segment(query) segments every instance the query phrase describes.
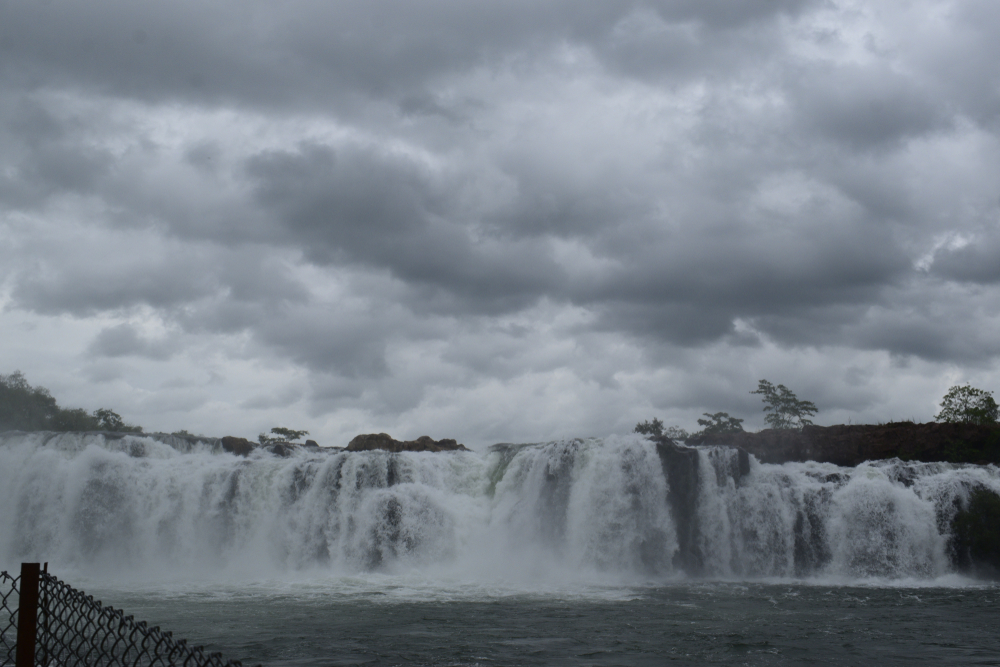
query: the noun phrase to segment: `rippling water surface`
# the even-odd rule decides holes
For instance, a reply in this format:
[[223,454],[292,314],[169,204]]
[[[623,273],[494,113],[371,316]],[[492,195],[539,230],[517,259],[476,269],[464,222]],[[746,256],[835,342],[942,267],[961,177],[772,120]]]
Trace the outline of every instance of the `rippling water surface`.
[[550,589],[532,593],[495,587],[455,584],[449,588],[403,577],[308,584],[250,585],[229,588],[190,586],[148,590],[96,589],[99,597],[225,655],[264,665],[647,665],[675,664],[766,665],[962,665],[1000,665],[1000,587],[961,581],[940,582],[948,585],[856,586],[790,583],[681,583],[651,586]]

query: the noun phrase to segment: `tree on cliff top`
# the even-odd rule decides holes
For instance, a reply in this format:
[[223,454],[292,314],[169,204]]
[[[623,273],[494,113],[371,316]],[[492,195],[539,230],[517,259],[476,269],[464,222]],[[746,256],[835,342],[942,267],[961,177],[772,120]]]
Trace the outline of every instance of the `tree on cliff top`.
[[266,445],[292,442],[310,433],[304,430],[296,430],[283,427],[275,427],[269,431],[276,436],[270,436],[263,433],[259,433],[258,440],[261,445]]
[[665,436],[674,440],[686,440],[691,436],[686,430],[678,426],[671,426],[665,429],[662,421],[654,417],[652,421],[645,421],[636,424],[633,432],[651,436]]
[[81,408],[71,409],[61,409],[45,387],[32,387],[19,370],[9,375],[0,375],[0,430],[37,431],[41,430],[60,431],[91,431],[142,432],[141,427],[125,423],[117,413],[105,408],[98,409],[91,415]]
[[985,425],[997,423],[998,419],[998,406],[991,393],[968,385],[952,386],[943,399],[941,405],[941,412],[934,417],[936,421],[955,423],[964,423]]
[[742,426],[743,419],[732,417],[727,413],[723,412],[718,412],[713,414],[707,413],[702,413],[709,419],[698,419],[697,423],[704,428],[694,435],[705,435],[712,434],[741,432],[744,430]]
[[94,411],[93,416],[97,420],[98,430],[104,431],[141,433],[143,429],[139,426],[125,423],[121,416],[112,410],[106,408],[102,408]]
[[638,422],[633,432],[646,435],[659,436],[663,434],[664,423],[659,419],[654,417],[651,421]]
[[764,404],[765,420],[773,429],[800,429],[804,426],[814,424],[808,417],[815,415],[817,408],[813,402],[799,400],[795,394],[782,384],[775,386],[767,380],[759,380],[758,389],[749,393],[754,394],[761,394]]

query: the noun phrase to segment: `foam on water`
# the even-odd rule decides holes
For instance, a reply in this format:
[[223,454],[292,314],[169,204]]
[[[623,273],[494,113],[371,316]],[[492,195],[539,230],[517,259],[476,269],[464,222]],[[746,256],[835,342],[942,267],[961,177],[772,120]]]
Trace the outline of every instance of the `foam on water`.
[[223,452],[218,443],[160,436],[0,433],[0,566],[7,569],[22,560],[42,560],[93,581],[268,581],[371,590],[391,588],[403,597],[541,590],[610,590],[693,577],[728,580],[966,584],[953,570],[949,549],[950,523],[976,487],[1000,491],[1000,472],[995,466],[878,462],[851,469],[816,463],[761,464],[752,458],[742,471],[736,449],[699,448],[690,472],[696,483],[688,484],[671,466],[681,465],[639,436],[495,446],[487,453],[355,453],[301,449],[284,459],[259,449],[246,459]]

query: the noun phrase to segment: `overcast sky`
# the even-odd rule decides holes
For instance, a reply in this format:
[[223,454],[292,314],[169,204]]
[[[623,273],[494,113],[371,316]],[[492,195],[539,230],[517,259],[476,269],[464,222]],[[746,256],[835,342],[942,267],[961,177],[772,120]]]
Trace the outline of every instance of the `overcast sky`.
[[358,432],[455,438],[471,446],[628,432],[637,421],[655,416],[693,431],[701,412],[725,411],[763,428],[760,397],[749,394],[763,377],[817,403],[817,424],[932,419],[948,386],[961,382],[1000,391],[1000,4],[993,0],[668,0],[650,2],[564,0],[444,1],[0,1],[0,374],[18,369],[68,407],[110,407],[147,429],[254,437],[274,425],[306,429],[323,445],[343,445]]

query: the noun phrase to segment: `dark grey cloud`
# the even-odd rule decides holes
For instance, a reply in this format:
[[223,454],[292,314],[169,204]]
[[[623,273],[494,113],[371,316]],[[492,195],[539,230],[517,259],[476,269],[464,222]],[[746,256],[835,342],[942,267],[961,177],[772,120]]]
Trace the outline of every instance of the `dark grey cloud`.
[[[325,104],[352,93],[404,102],[432,82],[476,66],[492,66],[513,54],[530,57],[563,41],[596,47],[601,53],[620,24],[633,16],[657,18],[668,24],[695,24],[700,34],[716,30],[737,38],[733,30],[798,12],[815,2],[805,0],[753,1],[740,3],[675,1],[610,3],[557,1],[541,3],[519,0],[493,5],[468,4],[451,0],[403,4],[379,1],[363,3],[302,0],[277,7],[265,2],[211,4],[181,2],[165,6],[107,0],[82,6],[72,2],[6,3],[0,37],[6,57],[0,76],[18,86],[88,88],[97,93],[153,101],[179,99],[214,105],[250,102],[274,107]],[[649,51],[629,56],[632,63],[649,59]]]
[[291,152],[268,153],[252,157],[246,167],[255,184],[255,199],[272,217],[287,241],[302,249],[310,260],[321,263],[359,263],[388,270],[396,277],[432,291],[441,290],[487,309],[525,307],[560,280],[560,273],[544,247],[519,240],[505,243],[473,242],[474,221],[456,219],[455,205],[446,191],[453,182],[439,182],[428,168],[409,158],[353,145],[337,151],[327,146],[307,144]]
[[[464,420],[473,411],[489,434],[509,420],[483,406],[504,405],[554,433],[557,396],[571,395],[590,406],[626,406],[616,419],[627,423],[637,398],[687,414],[700,405],[750,412],[749,388],[774,367],[845,414],[860,409],[856,396],[883,403],[888,374],[932,393],[945,367],[985,373],[1000,355],[991,332],[997,306],[1000,97],[996,67],[1000,9],[984,0],[960,0],[928,23],[931,2],[873,9],[812,0],[570,2],[434,2],[144,3],[104,0],[90,3],[0,3],[0,193],[0,297],[7,313],[75,322],[78,354],[94,358],[84,372],[108,388],[129,386],[137,367],[184,363],[220,385],[274,384],[227,399],[235,411],[305,410],[312,417],[341,414]],[[189,400],[156,382],[165,405],[186,406]],[[611,418],[599,409],[578,409],[587,424]]]
[[975,235],[964,244],[953,248],[945,247],[938,250],[933,257],[933,262],[930,268],[932,274],[947,280],[975,283],[986,285],[1000,283],[1000,211],[997,211],[997,221],[991,230]]
[[180,346],[178,340],[162,339],[152,339],[144,335],[129,324],[121,324],[102,330],[89,346],[89,353],[96,356],[109,357],[137,356],[157,360],[167,360],[176,353]]
[[0,157],[7,166],[0,174],[0,208],[31,209],[42,205],[52,193],[80,195],[87,195],[99,189],[100,182],[111,170],[113,158],[107,151],[81,140],[80,134],[86,131],[85,126],[70,119],[58,118],[44,105],[28,97],[13,95],[6,103],[0,102],[0,130],[7,138],[0,147]]
[[124,257],[110,264],[104,264],[92,257],[80,257],[68,265],[40,261],[14,278],[12,297],[16,306],[44,314],[69,314],[85,316],[104,311],[114,311],[146,305],[156,308],[172,308],[206,296],[216,288],[215,282],[201,272],[201,266],[193,263],[163,261]]
[[935,87],[894,71],[888,66],[856,65],[826,66],[804,68],[790,88],[800,122],[815,129],[838,145],[848,146],[856,150],[879,150],[907,139],[947,130],[955,119]]

